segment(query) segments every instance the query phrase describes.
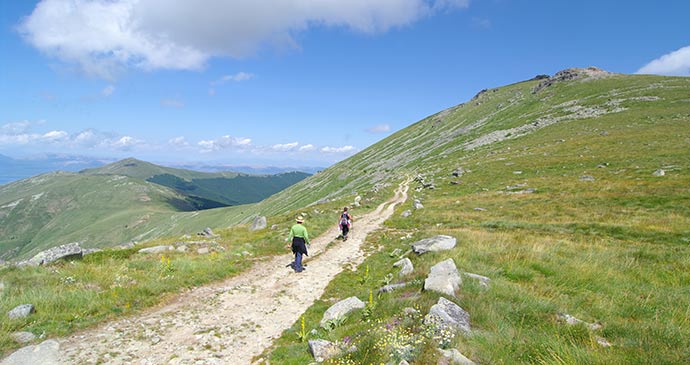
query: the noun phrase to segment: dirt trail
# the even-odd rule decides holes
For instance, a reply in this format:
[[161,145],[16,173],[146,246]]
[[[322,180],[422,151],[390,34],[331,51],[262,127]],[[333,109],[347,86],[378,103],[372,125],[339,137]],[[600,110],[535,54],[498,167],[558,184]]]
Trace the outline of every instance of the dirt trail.
[[60,340],[60,362],[67,364],[250,364],[253,357],[259,355],[285,330],[298,320],[301,314],[321,296],[329,282],[344,269],[355,267],[363,261],[364,255],[360,248],[368,234],[376,229],[393,214],[394,206],[407,200],[407,184],[401,184],[394,197],[379,206],[371,213],[355,218],[354,227],[347,242],[337,241],[326,249],[338,234],[336,227],[311,240],[310,257],[304,259],[308,269],[298,274],[284,266],[294,258],[288,254],[257,262],[253,267],[243,274],[219,283],[194,289],[182,295],[170,304],[138,316],[107,323],[98,328]]

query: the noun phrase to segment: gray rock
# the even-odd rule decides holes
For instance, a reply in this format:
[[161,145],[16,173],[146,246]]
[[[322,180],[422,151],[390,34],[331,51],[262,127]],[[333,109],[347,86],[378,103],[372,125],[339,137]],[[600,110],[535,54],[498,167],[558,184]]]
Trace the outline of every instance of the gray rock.
[[405,259],[400,260],[393,264],[394,267],[401,267],[401,269],[398,275],[400,277],[406,276],[410,274],[414,271],[414,267],[410,259],[408,258],[403,258]]
[[455,297],[455,293],[459,288],[462,282],[460,275],[454,262],[452,259],[448,259],[437,264],[432,267],[429,274],[424,283],[424,290],[429,290],[438,292]]
[[400,215],[405,218],[406,218],[412,215],[412,212],[410,210],[406,210]]
[[320,339],[310,340],[309,339],[308,343],[310,351],[316,362],[322,362],[326,360],[337,356],[340,354],[340,350],[337,345],[329,341]]
[[593,176],[588,175],[584,175],[580,177],[580,181],[588,182],[592,182],[596,180]]
[[487,277],[481,275],[470,273],[465,272],[464,275],[471,278],[478,280],[479,280],[481,286],[486,288],[490,287],[489,286],[490,279]]
[[138,253],[159,253],[174,250],[174,246],[170,246],[162,245],[160,246],[156,246],[145,248],[138,250]]
[[560,315],[559,313],[559,318],[565,322],[566,324],[571,325],[583,324],[584,325],[591,330],[597,330],[601,328],[602,327],[600,324],[596,323],[589,323],[581,320],[571,315],[563,313],[561,313]]
[[31,304],[23,304],[16,307],[9,312],[8,313],[8,317],[11,319],[16,319],[28,317],[31,314],[35,312],[35,307]]
[[445,350],[440,348],[439,351],[444,360],[443,362],[439,361],[439,364],[460,365],[475,365],[475,363],[466,357],[462,354],[456,349]]
[[33,333],[29,332],[21,331],[19,332],[15,332],[9,335],[14,340],[19,343],[24,344],[31,342],[36,339],[36,337]]
[[201,236],[207,238],[212,238],[218,236],[216,235],[215,235],[211,228],[207,227],[201,232],[199,232],[198,231],[197,236]]
[[658,177],[665,176],[665,170],[661,169],[656,170],[653,174],[653,176]]
[[271,230],[275,230],[279,228],[279,225],[275,224],[273,224],[270,228]]
[[343,317],[355,310],[365,308],[365,303],[353,296],[337,303],[332,306],[325,312],[323,317],[320,323],[321,327],[325,327],[326,323],[334,319]]
[[208,247],[203,247],[198,249],[197,248],[197,253],[200,254],[208,254],[210,251]]
[[468,172],[464,169],[465,168],[459,167],[452,173],[452,176],[457,177],[462,177],[464,173]]
[[456,238],[449,236],[443,235],[439,235],[434,237],[429,238],[418,241],[412,244],[413,251],[419,254],[423,254],[427,252],[436,252],[440,251],[449,250],[455,247],[456,243]]
[[415,199],[413,205],[414,209],[418,210],[419,209],[423,209],[424,207],[420,200],[419,199]]
[[267,221],[265,216],[259,216],[255,217],[251,226],[249,229],[251,231],[261,230],[266,228],[267,226]]
[[2,361],[0,365],[31,365],[35,364],[46,365],[61,365],[59,361],[59,350],[60,346],[58,342],[54,340],[48,340],[37,345],[24,347],[16,351]]
[[74,242],[56,247],[40,252],[26,262],[29,266],[37,266],[49,264],[60,259],[77,258],[81,258],[83,255],[83,251],[78,242]]
[[437,304],[433,305],[424,320],[425,324],[434,326],[438,329],[449,329],[455,332],[460,331],[468,335],[471,331],[469,314],[463,309],[451,301],[441,296]]
[[378,291],[378,293],[384,293],[391,292],[398,289],[405,287],[408,284],[406,283],[400,283],[398,284],[392,284],[381,287]]

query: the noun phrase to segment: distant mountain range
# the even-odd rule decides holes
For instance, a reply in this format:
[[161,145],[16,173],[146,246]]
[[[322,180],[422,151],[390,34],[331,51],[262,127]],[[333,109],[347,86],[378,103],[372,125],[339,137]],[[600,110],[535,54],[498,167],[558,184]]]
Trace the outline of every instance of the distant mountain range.
[[[128,241],[154,237],[164,233],[175,232],[183,226],[172,218],[176,213],[191,212],[179,220],[193,219],[199,210],[254,203],[262,200],[309,176],[302,172],[293,172],[271,175],[252,175],[235,172],[206,173],[188,170],[169,168],[130,158],[107,165],[78,172],[56,171],[0,186],[0,258],[7,259],[34,254],[42,249],[70,242],[85,242],[87,246],[98,247],[114,245]],[[220,214],[210,221],[217,224],[233,214]],[[179,230],[201,230],[204,223]]]
[[[76,155],[47,154],[23,158],[12,157],[0,154],[0,185],[42,174],[57,171],[64,171],[77,172],[84,169],[100,167],[118,160],[113,159]],[[270,175],[297,171],[312,174],[324,169],[323,167],[305,166],[286,167],[274,166],[229,165],[217,163],[192,162],[180,164],[166,164],[166,166],[203,172],[214,172],[231,171],[241,173],[257,175]]]

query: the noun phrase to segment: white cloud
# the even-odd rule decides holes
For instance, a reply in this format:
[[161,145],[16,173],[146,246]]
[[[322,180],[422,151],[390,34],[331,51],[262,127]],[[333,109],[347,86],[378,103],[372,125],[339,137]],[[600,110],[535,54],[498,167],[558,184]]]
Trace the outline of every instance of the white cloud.
[[391,128],[390,127],[388,124],[382,124],[367,129],[367,132],[372,133],[384,133],[389,132]]
[[271,147],[271,149],[275,151],[286,152],[296,149],[299,144],[298,142],[292,142],[294,143],[280,144],[276,144]]
[[686,76],[690,76],[690,46],[686,46],[675,51],[662,56],[648,63],[637,71],[638,74],[652,74],[665,75]]
[[237,82],[249,80],[255,77],[255,75],[251,73],[241,72],[239,72],[233,75],[225,75],[218,79],[210,83],[214,86],[218,85],[221,85],[229,81],[232,81]]
[[42,136],[43,141],[44,140],[53,142],[57,141],[60,141],[68,139],[69,135],[67,132],[63,131],[51,131],[46,133]]
[[169,140],[168,143],[169,144],[175,147],[180,148],[184,148],[190,146],[190,145],[183,136],[179,136]]
[[0,134],[18,134],[23,133],[29,130],[29,129],[33,122],[28,121],[22,121],[20,122],[14,122],[5,124],[0,127]]
[[203,140],[197,143],[201,148],[201,152],[204,153],[230,149],[238,149],[247,148],[251,146],[251,139],[242,137],[234,137],[226,135],[214,140]]
[[38,49],[65,62],[77,64],[86,73],[111,79],[124,69],[131,67],[145,70],[164,69],[198,70],[213,56],[240,58],[252,55],[263,46],[296,47],[295,35],[312,27],[341,27],[364,33],[379,33],[407,25],[435,13],[469,6],[469,0],[330,0],[324,1],[302,0],[229,1],[225,0],[206,0],[202,3],[194,0],[50,0],[42,0],[17,28],[26,41]]
[[314,150],[315,148],[315,146],[311,144],[306,144],[308,145],[304,145],[300,147],[299,146],[299,151],[302,152],[309,152]]
[[329,146],[321,148],[320,152],[329,153],[341,153],[350,152],[354,151],[354,147],[349,145],[348,146],[338,147],[329,147]]
[[101,95],[107,97],[112,95],[115,90],[115,88],[113,85],[109,85],[106,87],[101,91]]

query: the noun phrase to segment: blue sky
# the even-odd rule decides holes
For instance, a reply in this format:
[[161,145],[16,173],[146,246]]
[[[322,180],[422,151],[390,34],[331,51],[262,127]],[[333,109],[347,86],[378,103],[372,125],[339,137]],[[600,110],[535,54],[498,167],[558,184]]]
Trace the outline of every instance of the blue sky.
[[481,89],[505,85],[571,67],[597,66],[611,72],[690,76],[690,1],[644,1],[424,0],[65,0],[21,1],[0,0],[0,153],[17,158],[46,152],[112,158],[134,157],[163,164],[198,162],[285,166],[326,166],[350,156],[412,123],[446,108],[467,101]]

